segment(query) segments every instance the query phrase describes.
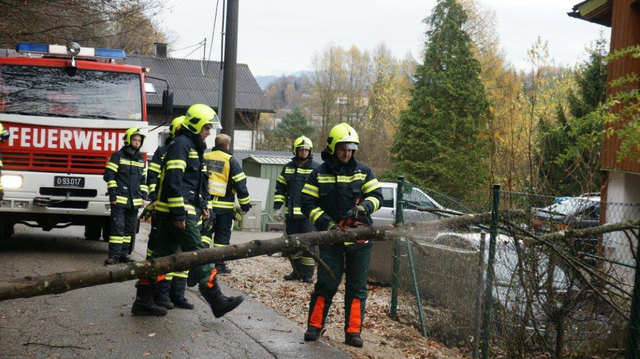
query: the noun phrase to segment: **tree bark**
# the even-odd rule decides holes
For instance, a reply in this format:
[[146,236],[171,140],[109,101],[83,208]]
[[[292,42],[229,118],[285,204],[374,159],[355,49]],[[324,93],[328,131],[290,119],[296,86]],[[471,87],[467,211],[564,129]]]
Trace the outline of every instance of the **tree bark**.
[[[185,270],[204,264],[251,257],[278,252],[293,252],[306,249],[311,246],[322,244],[330,244],[348,241],[367,240],[379,241],[410,236],[410,232],[418,232],[422,229],[434,230],[433,225],[409,224],[391,228],[381,228],[375,227],[301,234],[286,236],[270,240],[256,240],[246,243],[177,254],[165,257],[131,263],[126,263],[105,267],[98,267],[87,270],[57,273],[36,277],[28,277],[0,282],[0,301],[10,299],[60,293],[76,289],[115,282],[120,282],[140,278],[148,278],[165,273]],[[637,228],[640,224],[639,220],[604,225],[585,229],[568,230],[551,233],[540,236],[533,242],[540,241],[560,242],[570,238],[585,237],[608,232]],[[490,214],[467,215],[435,221],[438,225],[436,230],[444,228],[457,228],[477,224],[487,223],[490,219]],[[501,218],[510,218],[524,215],[524,211],[501,212]]]
[[165,257],[131,263],[125,263],[109,266],[76,271],[57,273],[43,276],[23,278],[0,282],[0,301],[17,298],[25,298],[42,295],[61,293],[76,289],[115,282],[121,282],[138,278],[149,278],[165,273],[185,270],[208,263],[252,257],[270,253],[285,252],[294,252],[306,249],[310,246],[360,240],[385,240],[385,230],[378,228],[357,228],[359,229],[342,230],[327,232],[314,232],[289,236],[268,240],[256,240],[241,244],[206,249],[198,251],[181,253]]

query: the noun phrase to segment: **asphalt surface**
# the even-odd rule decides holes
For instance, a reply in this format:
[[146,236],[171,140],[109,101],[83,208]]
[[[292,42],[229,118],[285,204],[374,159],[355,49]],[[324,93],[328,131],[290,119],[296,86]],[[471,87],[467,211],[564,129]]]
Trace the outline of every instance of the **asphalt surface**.
[[[221,318],[215,319],[210,308],[195,289],[189,288],[186,295],[188,300],[195,304],[195,310],[172,309],[166,317],[133,317],[130,312],[135,294],[134,281],[129,281],[76,290],[60,294],[10,300],[0,302],[0,358],[265,358],[349,358],[348,354],[321,341],[308,343],[303,341],[304,328],[278,314],[274,310],[247,296],[237,309]],[[101,266],[107,252],[106,242],[93,242],[82,239],[82,227],[74,227],[46,232],[17,225],[16,235],[0,248],[0,270],[5,280]],[[282,233],[233,232],[232,243],[278,237]],[[133,257],[141,260],[146,250],[147,226],[142,225]],[[237,295],[242,293],[225,285],[223,276],[220,285],[226,295]]]

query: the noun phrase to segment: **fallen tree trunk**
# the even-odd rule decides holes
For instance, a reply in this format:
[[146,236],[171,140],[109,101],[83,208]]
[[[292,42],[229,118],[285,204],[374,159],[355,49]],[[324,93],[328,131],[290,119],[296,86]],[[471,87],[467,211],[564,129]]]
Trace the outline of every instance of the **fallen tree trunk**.
[[306,249],[310,246],[360,240],[372,240],[376,241],[385,240],[385,229],[375,228],[359,228],[345,231],[317,232],[287,236],[269,240],[256,240],[246,243],[206,249],[198,251],[181,253],[165,257],[131,263],[126,263],[109,266],[101,266],[86,270],[57,273],[36,277],[28,277],[0,282],[0,301],[17,298],[25,298],[42,295],[61,293],[76,289],[115,282],[120,282],[140,278],[150,278],[164,273],[187,270],[200,265],[220,261],[239,259],[280,252],[294,252]]

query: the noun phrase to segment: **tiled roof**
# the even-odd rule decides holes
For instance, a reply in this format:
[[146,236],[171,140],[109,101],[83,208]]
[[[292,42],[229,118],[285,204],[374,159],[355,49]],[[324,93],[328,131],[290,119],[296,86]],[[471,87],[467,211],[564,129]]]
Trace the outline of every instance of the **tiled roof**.
[[[148,55],[133,55],[126,58],[125,63],[150,68],[149,76],[165,79],[174,93],[174,99],[173,103],[175,107],[187,107],[194,103],[204,103],[218,109],[219,95],[219,90],[222,86],[220,62],[172,58],[158,58]],[[236,99],[235,104],[236,110],[244,110],[264,112],[273,112],[273,107],[267,104],[262,91],[256,81],[249,68],[246,64],[237,64],[236,91]],[[162,92],[167,86],[164,82],[149,77],[147,81],[152,83],[158,93],[147,95],[147,104],[153,106],[161,106]]]

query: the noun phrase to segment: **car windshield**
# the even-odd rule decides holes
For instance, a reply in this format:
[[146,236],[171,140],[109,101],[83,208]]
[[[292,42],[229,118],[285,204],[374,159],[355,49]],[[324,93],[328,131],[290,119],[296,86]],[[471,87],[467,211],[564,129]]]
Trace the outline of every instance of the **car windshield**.
[[437,207],[431,199],[424,193],[418,189],[412,188],[410,193],[404,195],[404,199],[408,204],[413,205],[419,207],[430,208]]
[[581,212],[587,208],[594,205],[595,201],[591,199],[583,198],[571,198],[566,200],[559,203],[553,204],[543,209],[546,212],[568,216],[577,213]]
[[0,112],[37,116],[54,116],[91,119],[126,120],[142,120],[142,97],[141,82],[139,74],[88,70],[79,69],[71,76],[65,68],[60,68],[17,65],[2,65],[0,69],[0,99],[3,104]]

